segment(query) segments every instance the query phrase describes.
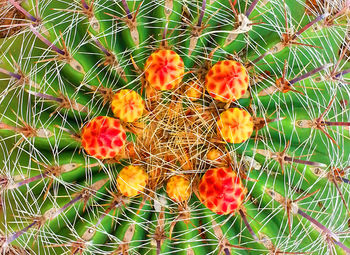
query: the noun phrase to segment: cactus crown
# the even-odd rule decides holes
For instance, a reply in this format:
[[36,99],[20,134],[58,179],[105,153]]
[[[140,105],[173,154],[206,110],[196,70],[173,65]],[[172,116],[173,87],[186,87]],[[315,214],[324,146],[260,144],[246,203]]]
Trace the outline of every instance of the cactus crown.
[[88,0],[74,1],[0,0],[0,149],[0,254],[235,254],[346,254],[350,253],[349,211],[350,128],[349,95],[350,51],[349,24],[350,2],[341,0],[196,0]]

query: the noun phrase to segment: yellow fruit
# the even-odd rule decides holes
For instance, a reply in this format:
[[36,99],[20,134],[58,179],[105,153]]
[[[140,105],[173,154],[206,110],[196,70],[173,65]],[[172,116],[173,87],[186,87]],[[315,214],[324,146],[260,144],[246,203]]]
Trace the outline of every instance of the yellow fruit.
[[191,192],[190,182],[185,178],[183,176],[177,175],[176,176],[172,176],[167,182],[166,191],[168,195],[172,200],[176,202],[180,202],[188,200],[190,198]]
[[123,121],[128,122],[133,122],[137,120],[142,116],[144,109],[144,103],[142,97],[136,92],[132,90],[127,89],[123,89],[114,94],[111,104],[111,107],[113,112],[116,117]]
[[250,114],[244,110],[237,108],[231,108],[221,113],[219,119],[217,123],[218,132],[226,142],[231,143],[241,143],[247,140],[251,135],[253,131],[254,123],[253,125],[253,120]]
[[185,93],[188,98],[192,101],[196,101],[201,98],[203,91],[203,90],[199,83],[195,81],[189,81],[188,84],[187,89]]
[[208,160],[215,161],[222,159],[223,153],[219,150],[215,148],[213,148],[208,151],[206,156]]
[[148,179],[148,176],[146,172],[142,167],[134,165],[130,165],[125,167],[119,172],[117,179],[117,185],[119,192],[128,197],[133,197],[143,192],[147,183]]

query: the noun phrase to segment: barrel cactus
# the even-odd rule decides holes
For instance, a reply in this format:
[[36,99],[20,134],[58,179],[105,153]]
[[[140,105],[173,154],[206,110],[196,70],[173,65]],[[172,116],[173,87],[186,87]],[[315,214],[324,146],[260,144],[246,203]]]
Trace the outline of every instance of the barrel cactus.
[[350,49],[349,26],[350,2],[346,0],[196,0],[60,0],[1,0],[0,29],[0,107],[1,162],[0,167],[0,253],[5,254],[350,254],[350,201],[349,66]]

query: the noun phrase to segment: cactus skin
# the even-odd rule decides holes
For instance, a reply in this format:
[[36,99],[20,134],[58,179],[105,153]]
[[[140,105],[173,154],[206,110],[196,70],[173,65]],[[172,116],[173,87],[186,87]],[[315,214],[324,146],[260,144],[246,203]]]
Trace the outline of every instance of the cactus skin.
[[[7,35],[0,43],[0,254],[155,254],[227,254],[350,254],[349,211],[350,120],[349,101],[349,1],[337,0],[209,0],[195,1],[173,0],[83,0],[79,1],[31,0],[5,0],[7,19],[16,11],[15,21],[1,23],[0,34]],[[84,129],[99,116],[119,121],[125,132],[124,146],[98,147],[93,155],[89,155],[89,143],[83,139]],[[113,96],[124,89],[137,92],[144,102],[144,113],[128,119],[113,114]],[[166,189],[171,176],[183,176],[188,180],[190,188],[183,187],[186,199],[180,201]],[[228,179],[239,180],[240,196],[236,197],[230,185],[222,195],[219,172],[210,183],[206,178],[215,169],[222,169]],[[225,198],[236,201],[237,209],[231,210],[207,204],[207,193],[201,195],[200,187],[210,187],[211,183],[217,185],[208,201]],[[223,136],[225,113],[230,113],[232,108],[244,132],[229,132],[226,140]],[[114,153],[105,157],[100,153],[103,148]],[[173,56],[175,61],[168,69],[165,62]],[[227,85],[239,86],[236,95]],[[238,118],[248,112],[245,124]],[[89,135],[99,129],[86,130]],[[236,74],[238,63],[242,69]]]

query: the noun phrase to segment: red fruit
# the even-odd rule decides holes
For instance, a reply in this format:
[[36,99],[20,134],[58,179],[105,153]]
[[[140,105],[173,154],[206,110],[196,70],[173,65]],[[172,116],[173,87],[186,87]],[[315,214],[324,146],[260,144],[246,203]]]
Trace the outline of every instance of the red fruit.
[[236,173],[229,168],[224,167],[222,168],[217,168],[208,170],[203,176],[199,184],[199,190],[200,198],[202,202],[206,207],[212,211],[217,214],[231,214],[240,208],[243,202],[246,193],[246,189],[241,182],[240,178],[236,174]]
[[88,123],[84,126],[81,133],[82,145],[86,152],[90,155],[100,159],[105,159],[112,158],[116,156],[121,152],[125,143],[126,139],[126,134],[118,119],[113,118],[105,116],[100,116],[93,119]]
[[246,69],[238,62],[231,60],[225,60],[217,63],[211,68],[206,76],[206,87],[210,95],[215,99],[222,102],[228,102],[232,101],[237,100],[242,97],[245,93],[248,87],[249,83],[249,78]]
[[145,64],[145,77],[148,83],[154,88],[158,90],[170,90],[176,88],[180,83],[183,77],[184,73],[184,64],[182,59],[178,54],[171,50],[157,50],[148,58]]

